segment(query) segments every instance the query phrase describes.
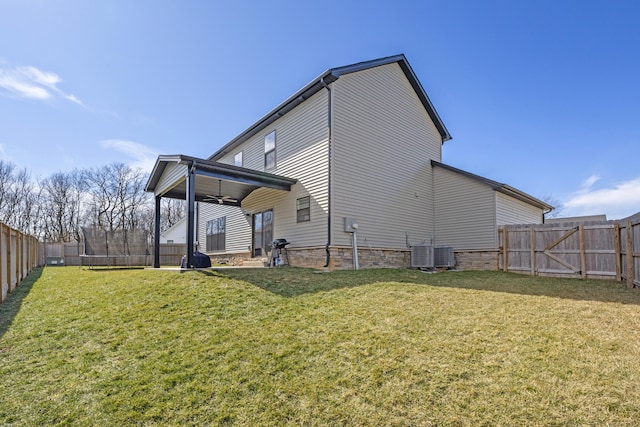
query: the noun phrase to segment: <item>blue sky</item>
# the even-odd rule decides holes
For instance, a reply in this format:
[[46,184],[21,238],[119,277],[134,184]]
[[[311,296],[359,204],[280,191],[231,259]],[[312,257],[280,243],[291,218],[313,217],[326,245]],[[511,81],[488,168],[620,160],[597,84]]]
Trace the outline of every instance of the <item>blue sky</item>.
[[623,218],[640,210],[640,1],[456,1],[280,1],[56,0],[0,0],[0,158],[30,170],[36,179],[55,172],[102,165],[116,160],[150,169],[158,154],[182,154],[207,157],[326,69],[404,52],[454,139],[444,144],[443,162],[515,187],[537,197],[555,199],[564,216],[606,213],[610,219]]

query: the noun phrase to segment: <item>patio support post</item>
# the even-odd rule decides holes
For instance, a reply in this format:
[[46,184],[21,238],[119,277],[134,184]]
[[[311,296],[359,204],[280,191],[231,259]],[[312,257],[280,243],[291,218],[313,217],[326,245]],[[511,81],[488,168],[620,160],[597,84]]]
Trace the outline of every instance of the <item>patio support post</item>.
[[194,268],[194,259],[193,255],[194,249],[195,211],[195,165],[192,165],[188,170],[186,183],[187,215],[187,234],[186,238],[187,248],[187,268]]
[[161,196],[155,196],[155,226],[154,249],[154,261],[153,268],[160,268],[160,216]]

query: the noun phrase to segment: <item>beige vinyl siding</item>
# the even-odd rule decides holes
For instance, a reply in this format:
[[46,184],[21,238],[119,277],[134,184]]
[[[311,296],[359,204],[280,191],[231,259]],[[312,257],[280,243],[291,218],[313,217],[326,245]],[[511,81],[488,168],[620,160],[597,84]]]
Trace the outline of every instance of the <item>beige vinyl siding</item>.
[[[243,150],[244,167],[264,171],[264,136],[275,130],[276,134],[276,168],[268,172],[299,180],[290,192],[267,189],[256,190],[241,203],[244,210],[251,214],[270,209],[274,210],[274,238],[285,238],[293,243],[288,247],[312,246],[323,245],[327,242],[328,181],[328,141],[327,92],[323,90],[302,103],[278,120],[220,159],[221,162],[233,164],[234,154]],[[296,198],[310,196],[311,206],[311,221],[302,223],[296,223]]]
[[441,161],[442,138],[398,64],[394,63],[342,76],[332,86],[333,105],[332,152],[332,243],[336,245],[351,245],[351,236],[344,232],[344,217],[353,217],[359,222],[358,243],[363,246],[397,248],[406,248],[406,232],[411,242],[430,241],[434,234],[431,159]]
[[156,187],[155,191],[155,195],[161,195],[165,193],[172,188],[179,182],[186,180],[187,166],[179,163],[171,163],[167,164],[163,173]]
[[497,192],[497,225],[522,224],[538,224],[542,223],[542,212],[541,208],[536,207],[507,195]]
[[456,249],[490,249],[497,248],[496,203],[496,192],[490,186],[443,168],[434,167],[434,176],[436,193],[434,198],[435,202],[435,244],[452,246]]
[[217,204],[198,202],[199,217],[198,226],[198,250],[207,253],[220,253],[220,251],[209,251],[206,247],[206,227],[207,221],[217,218],[226,217],[225,230],[225,253],[245,253],[250,251],[251,243],[251,217],[246,215],[239,207],[227,206]]

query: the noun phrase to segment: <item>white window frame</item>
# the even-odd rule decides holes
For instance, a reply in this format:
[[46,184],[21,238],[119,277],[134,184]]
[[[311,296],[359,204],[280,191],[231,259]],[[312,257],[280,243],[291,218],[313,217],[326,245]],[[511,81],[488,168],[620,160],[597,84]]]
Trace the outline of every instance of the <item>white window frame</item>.
[[[310,196],[305,196],[300,198],[296,199],[296,222],[298,223],[305,222],[309,222],[311,219],[310,215],[311,211],[311,203]],[[307,206],[301,208],[301,203]]]
[[243,167],[243,151],[240,151],[234,155],[234,165],[236,166]]
[[264,156],[264,169],[267,170],[276,169],[276,132],[275,130],[265,135],[264,140],[265,153]]

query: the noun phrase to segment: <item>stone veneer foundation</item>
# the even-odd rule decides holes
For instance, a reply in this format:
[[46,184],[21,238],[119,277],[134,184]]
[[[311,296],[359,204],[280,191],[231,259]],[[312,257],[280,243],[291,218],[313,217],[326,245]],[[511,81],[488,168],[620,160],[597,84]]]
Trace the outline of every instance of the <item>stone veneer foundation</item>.
[[[361,269],[373,268],[410,268],[411,257],[409,249],[398,249],[368,248],[358,247],[358,254],[359,265]],[[499,250],[467,250],[455,251],[456,269],[461,270],[499,270]],[[288,248],[290,266],[323,269],[326,262],[326,252],[324,246],[303,248]],[[268,257],[260,258],[252,258],[250,252],[245,253],[210,255],[213,264],[226,264],[236,266],[254,266],[268,262]],[[351,247],[339,246],[331,246],[330,251],[330,261],[327,270],[342,270],[353,269],[353,252]]]
[[498,248],[493,250],[463,250],[455,251],[456,268],[459,270],[490,270],[494,271],[499,269],[499,252]]
[[[358,259],[360,268],[410,268],[410,251],[398,249],[368,248],[358,247]],[[288,250],[291,265],[296,266],[316,268],[324,268],[326,261],[326,254],[325,247],[317,247],[300,249],[294,248]],[[354,268],[353,257],[353,251],[351,247],[337,246],[331,246],[330,253],[329,270],[345,270]]]

